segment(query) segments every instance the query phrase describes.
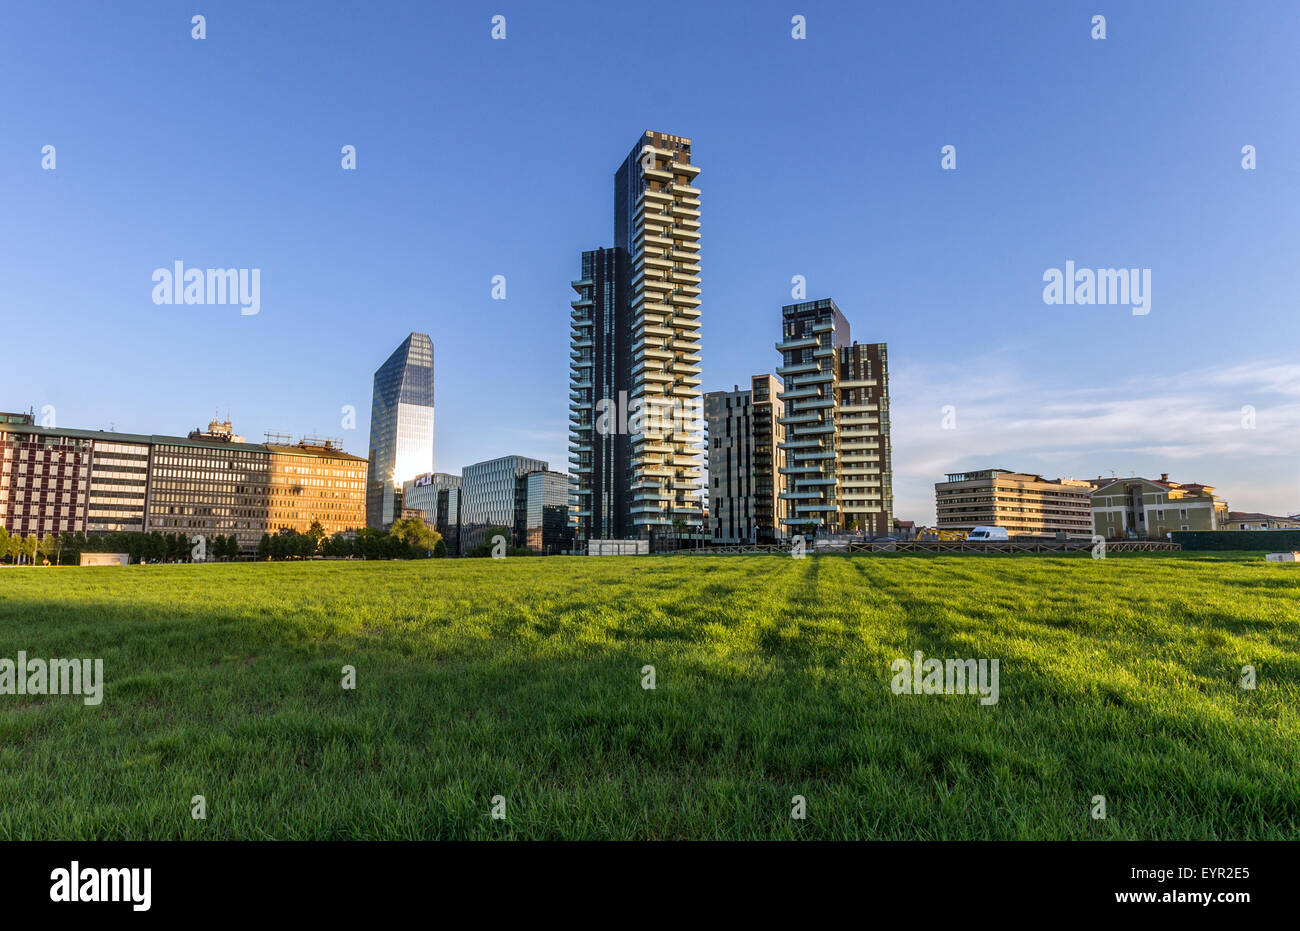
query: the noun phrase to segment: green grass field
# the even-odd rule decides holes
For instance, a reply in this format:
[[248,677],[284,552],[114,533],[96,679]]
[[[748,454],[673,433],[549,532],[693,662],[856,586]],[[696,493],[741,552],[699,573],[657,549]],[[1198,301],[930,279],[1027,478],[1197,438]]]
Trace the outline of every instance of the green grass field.
[[[1265,564],[1259,555],[1084,557],[774,557],[574,558],[0,570],[0,657],[103,657],[107,683],[102,704],[88,708],[77,696],[0,696],[0,838],[907,838],[1300,838],[1300,567]],[[916,650],[933,657],[1000,659],[1000,702],[986,707],[974,696],[893,694],[889,663]],[[192,796],[206,796],[207,821],[190,818]],[[807,820],[790,818],[793,795],[807,798]],[[340,688],[343,665],[356,666],[356,690]],[[1089,817],[1094,795],[1106,796],[1107,819]],[[642,689],[642,666],[656,666],[656,689]],[[1239,685],[1246,663],[1257,669],[1257,689]],[[497,795],[505,797],[506,819],[488,816]]]

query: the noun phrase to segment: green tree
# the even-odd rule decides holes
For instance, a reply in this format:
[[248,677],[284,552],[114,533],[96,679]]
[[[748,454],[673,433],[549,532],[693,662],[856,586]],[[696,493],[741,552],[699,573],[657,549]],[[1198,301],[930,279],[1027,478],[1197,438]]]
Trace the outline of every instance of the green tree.
[[423,558],[431,554],[437,542],[441,540],[441,534],[429,528],[425,521],[417,517],[395,520],[388,534],[397,542],[403,544],[408,552],[402,554],[400,546],[398,554],[408,557]]
[[309,555],[316,555],[320,553],[326,536],[323,528],[319,520],[313,520],[307,532],[307,536],[311,542]]
[[259,559],[264,560],[269,559],[272,554],[272,541],[269,533],[263,532],[257,548],[257,555]]

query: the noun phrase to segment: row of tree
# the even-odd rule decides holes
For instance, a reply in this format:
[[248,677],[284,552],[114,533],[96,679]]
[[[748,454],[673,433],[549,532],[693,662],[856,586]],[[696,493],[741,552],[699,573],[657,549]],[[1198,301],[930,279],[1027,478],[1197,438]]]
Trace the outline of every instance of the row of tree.
[[283,529],[275,534],[263,534],[257,549],[258,559],[297,559],[319,556],[340,558],[395,559],[441,558],[448,554],[441,533],[430,528],[420,518],[404,518],[396,521],[385,531],[364,527],[351,534],[337,533],[328,538],[319,522],[313,522],[306,533]]
[[228,538],[222,535],[204,541],[202,547],[183,534],[154,532],[118,532],[102,534],[71,533],[47,534],[38,538],[34,535],[10,535],[4,528],[0,528],[0,559],[17,564],[78,564],[82,552],[127,553],[134,562],[188,562],[196,559],[233,558],[238,556],[238,541],[233,535]]
[[[0,561],[31,565],[39,563],[59,565],[77,565],[83,552],[127,553],[132,562],[169,562],[225,561],[241,557],[237,536],[196,537],[179,533],[143,532],[119,532],[100,534],[73,533],[47,534],[42,537],[11,535],[0,526]],[[386,532],[365,527],[350,534],[339,533],[328,538],[319,522],[314,522],[305,534],[290,530],[263,534],[257,549],[258,559],[282,559],[328,557],[374,559],[409,559],[447,556],[446,547],[441,535],[416,517],[396,521]]]

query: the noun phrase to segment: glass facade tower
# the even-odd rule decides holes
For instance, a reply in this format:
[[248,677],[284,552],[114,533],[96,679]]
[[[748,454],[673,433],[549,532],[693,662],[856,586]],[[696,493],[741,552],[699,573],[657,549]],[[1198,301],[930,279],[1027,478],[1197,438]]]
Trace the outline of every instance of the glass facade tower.
[[367,526],[383,529],[401,515],[401,490],[406,481],[434,470],[434,393],[433,342],[427,334],[412,332],[375,373],[372,400],[369,453],[369,473],[366,507]]

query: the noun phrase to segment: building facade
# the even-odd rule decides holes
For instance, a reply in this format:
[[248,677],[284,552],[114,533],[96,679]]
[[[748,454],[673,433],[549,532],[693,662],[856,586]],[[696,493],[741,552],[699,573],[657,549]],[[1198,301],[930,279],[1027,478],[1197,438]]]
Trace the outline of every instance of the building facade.
[[218,535],[235,537],[243,554],[255,553],[262,534],[268,530],[270,510],[271,452],[265,445],[245,443],[231,431],[229,422],[211,422],[208,431],[193,431],[185,438],[154,436],[151,451],[149,489],[145,530],[213,538]]
[[618,416],[627,406],[630,388],[630,351],[631,333],[627,312],[627,254],[619,249],[601,249],[583,252],[581,278],[571,283],[579,296],[571,303],[570,472],[574,481],[571,502],[576,534],[579,539],[621,539],[631,533],[630,494],[630,439]]
[[406,481],[434,469],[434,376],[433,343],[427,334],[412,332],[375,373],[373,384],[366,511],[366,525],[381,530],[399,517],[402,509],[401,492]]
[[308,531],[314,522],[319,522],[326,535],[358,530],[366,525],[366,485],[368,466],[366,459],[343,452],[334,440],[305,438],[295,445],[266,444],[270,457],[270,466],[268,531],[272,533],[285,529],[301,533]]
[[488,528],[507,528],[513,535],[512,545],[522,546],[526,526],[527,486],[524,480],[528,473],[549,470],[548,462],[519,456],[507,456],[466,466],[462,471],[460,494],[461,521],[459,551],[462,555],[484,542]]
[[1039,475],[1000,469],[987,469],[947,475],[947,481],[935,484],[937,528],[941,530],[970,530],[977,526],[994,526],[1006,528],[1009,536],[1044,536],[1091,539],[1092,517],[1090,497],[1093,489],[1092,482],[1069,479],[1046,479]]
[[[573,504],[578,535],[592,538],[643,536],[681,526],[701,527],[700,483],[702,462],[700,367],[699,191],[693,184],[700,168],[692,164],[690,139],[646,130],[615,173],[615,248],[583,254],[583,277],[572,283],[580,298],[573,302],[571,369],[571,469],[574,479]],[[627,437],[623,441],[598,441],[594,438],[611,429]],[[615,408],[603,431],[598,418],[602,403],[605,411]]]
[[87,533],[124,532],[142,532],[146,526],[150,458],[152,453],[152,439],[144,436],[117,435],[111,438],[92,438],[92,466],[86,525]]
[[1233,530],[1273,530],[1300,529],[1300,517],[1286,517],[1271,515],[1255,512],[1244,512],[1230,511],[1222,529]]
[[81,431],[60,431],[54,428],[36,427],[30,415],[0,414],[0,517],[6,530],[13,535],[42,537],[51,534],[85,532],[94,442]]
[[1166,472],[1157,481],[1136,477],[1125,479],[1098,479],[1091,481],[1095,488],[1090,498],[1093,532],[1108,539],[1132,538],[1162,540],[1169,532],[1185,530],[1220,530],[1228,521],[1228,507],[1226,502],[1214,495],[1214,487],[1196,483],[1172,482]]
[[570,479],[568,474],[552,471],[534,471],[524,475],[525,491],[525,520],[523,545],[539,555],[551,555],[569,552],[573,547],[573,531],[569,517]]
[[776,373],[784,378],[784,388],[777,396],[786,406],[779,422],[787,432],[778,447],[786,459],[778,469],[782,499],[788,508],[780,521],[785,536],[812,531],[836,534],[861,533],[869,537],[888,535],[893,529],[893,509],[887,350],[885,343],[861,344],[850,342],[850,325],[833,300],[825,299],[782,307],[782,340],[775,345],[783,360]]
[[755,445],[753,427],[752,392],[735,386],[732,391],[709,392],[704,395],[707,459],[709,480],[707,529],[711,539],[723,543],[753,542],[756,535],[753,507],[755,492]]
[[416,509],[421,513],[426,524],[440,533],[449,553],[459,553],[460,519],[460,494],[462,476],[448,473],[426,473],[406,482],[404,489],[404,501],[407,509]]
[[780,398],[782,384],[779,378],[769,375],[754,375],[751,380],[751,393],[754,441],[755,445],[754,518],[757,543],[776,543],[780,537],[781,522],[785,515],[785,503],[780,497],[780,469],[784,463],[784,454],[780,447],[785,441],[785,428],[782,422],[785,415],[784,403]]
[[709,475],[707,528],[710,539],[725,543],[767,543],[776,542],[778,522],[783,514],[782,502],[778,495],[778,470],[782,457],[779,445],[784,442],[783,403],[778,397],[781,388],[779,380],[770,375],[754,375],[747,391],[735,386],[731,392],[711,392],[704,395],[707,458]]
[[232,432],[230,421],[211,421],[206,431],[193,430],[188,436],[145,435],[37,426],[30,415],[0,414],[0,525],[13,534],[42,536],[61,533],[161,532],[213,538],[218,535],[235,536],[244,555],[254,554],[263,533],[285,527],[305,532],[317,520],[330,532],[363,527],[366,461],[329,445],[305,441],[293,447],[252,444]]

